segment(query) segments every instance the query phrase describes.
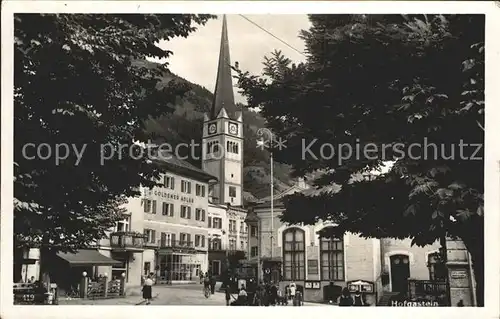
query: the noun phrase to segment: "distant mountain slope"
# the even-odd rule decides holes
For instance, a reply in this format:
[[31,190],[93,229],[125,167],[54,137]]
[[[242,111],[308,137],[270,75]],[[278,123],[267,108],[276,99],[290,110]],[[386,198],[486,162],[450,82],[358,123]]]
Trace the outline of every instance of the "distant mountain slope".
[[[170,80],[180,81],[189,85],[191,89],[184,98],[179,100],[173,113],[157,118],[151,118],[146,123],[147,130],[152,136],[156,143],[168,143],[173,146],[183,143],[201,143],[203,119],[203,114],[209,111],[214,95],[204,87],[192,83],[172,73],[164,73],[159,84],[160,87],[165,86]],[[269,152],[257,148],[258,137],[256,131],[260,128],[265,127],[265,120],[257,113],[243,107],[244,131],[244,195],[246,199],[267,197],[270,192],[269,185],[270,177]],[[280,192],[290,187],[293,183],[289,176],[290,169],[287,165],[275,162],[274,171],[274,177],[275,191]],[[196,146],[195,159],[189,154],[189,150],[184,148],[180,151],[181,155],[185,155],[192,164],[201,167],[201,148]],[[159,65],[148,61],[136,61],[135,63],[151,69]]]

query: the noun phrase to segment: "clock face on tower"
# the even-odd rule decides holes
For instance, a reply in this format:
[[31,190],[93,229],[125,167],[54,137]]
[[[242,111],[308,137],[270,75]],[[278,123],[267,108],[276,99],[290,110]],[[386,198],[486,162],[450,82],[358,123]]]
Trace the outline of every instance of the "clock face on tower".
[[233,123],[229,123],[229,132],[230,134],[234,134],[234,135],[238,134],[238,128],[237,124]]
[[209,134],[213,134],[216,133],[216,125],[217,124],[213,123],[209,125],[208,130]]

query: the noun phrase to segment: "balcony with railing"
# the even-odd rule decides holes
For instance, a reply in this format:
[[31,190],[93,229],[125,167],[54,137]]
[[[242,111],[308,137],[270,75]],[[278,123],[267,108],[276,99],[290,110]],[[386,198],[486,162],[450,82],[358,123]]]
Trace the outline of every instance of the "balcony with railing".
[[208,250],[211,252],[227,252],[228,254],[232,254],[245,253],[246,255],[246,250],[242,248],[236,248],[228,245],[228,246],[225,245],[221,247],[220,245],[215,245],[211,244],[213,245],[209,245]]
[[449,302],[448,299],[448,293],[449,289],[448,284],[445,280],[419,280],[410,279],[408,282],[408,296],[410,300],[415,301],[425,300],[428,301],[434,301],[443,306],[447,306]]
[[228,234],[229,236],[233,238],[238,236],[238,233],[236,229],[229,229]]
[[145,239],[143,234],[132,232],[115,232],[110,234],[110,245],[113,250],[130,251],[144,251],[144,243]]
[[194,248],[194,245],[192,241],[174,240],[161,240],[159,244],[159,248]]

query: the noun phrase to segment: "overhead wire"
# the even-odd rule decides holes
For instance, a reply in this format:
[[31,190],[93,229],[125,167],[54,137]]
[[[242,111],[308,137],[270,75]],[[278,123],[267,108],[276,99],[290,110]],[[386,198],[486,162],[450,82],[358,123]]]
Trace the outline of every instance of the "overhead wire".
[[291,49],[304,56],[306,56],[305,54],[285,41],[280,38],[264,28],[244,15],[243,14],[239,14],[239,16],[240,16],[249,22],[275,39],[279,41]]

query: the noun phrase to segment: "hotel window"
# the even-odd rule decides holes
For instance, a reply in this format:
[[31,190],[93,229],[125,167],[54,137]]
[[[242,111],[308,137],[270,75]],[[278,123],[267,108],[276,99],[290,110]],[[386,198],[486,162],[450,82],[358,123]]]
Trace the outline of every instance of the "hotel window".
[[156,231],[151,229],[144,229],[144,234],[146,238],[146,243],[152,243],[152,244],[156,243]]
[[245,226],[244,222],[240,222],[240,233],[245,233]]
[[219,218],[214,217],[212,220],[212,225],[213,227],[211,228],[220,229],[222,228],[222,220],[223,219]]
[[157,202],[158,201],[154,200],[152,202],[152,214],[156,214],[157,208]]
[[171,203],[162,203],[162,215],[169,216],[171,216],[171,218],[174,214],[174,205]]
[[192,246],[191,239],[191,234],[184,233],[180,233],[180,243],[179,241],[180,246],[185,246],[189,247]]
[[284,276],[285,280],[305,280],[305,233],[302,229],[296,228],[289,228],[283,232],[283,245],[284,267]]
[[196,184],[196,196],[205,197],[205,187],[204,185]]
[[206,216],[205,210],[197,208],[195,211],[195,220],[200,221],[205,221],[205,214]]
[[228,141],[226,145],[227,151],[227,152],[232,153],[238,154],[239,150],[238,145],[238,143],[233,141]]
[[336,238],[320,238],[320,251],[321,273],[321,280],[344,280],[344,261],[343,240]]
[[191,219],[191,207],[182,205],[181,208],[181,218]]
[[164,176],[164,187],[167,188],[174,190],[175,181],[174,177],[170,176]]
[[184,193],[191,194],[191,182],[187,181],[183,181],[185,180],[181,181],[181,192]]
[[205,242],[206,238],[203,234],[201,237],[201,247],[205,247]]
[[172,247],[176,245],[175,238],[176,240],[176,234],[170,233],[166,233],[162,232],[161,235],[160,247]]
[[236,240],[234,239],[230,239],[229,242],[229,250],[236,250],[237,246],[236,248]]
[[208,217],[208,228],[212,228],[212,217]]
[[258,254],[258,246],[252,246],[251,249],[251,253],[250,251],[251,257],[256,257]]
[[221,240],[217,238],[213,238],[215,239],[212,239],[211,244],[212,242],[212,250],[221,250]]
[[199,235],[195,235],[195,247],[199,247],[201,242],[201,236]]
[[232,232],[236,232],[236,221],[234,220],[230,220],[229,223],[229,232],[234,233]]
[[152,201],[148,199],[144,199],[144,211],[145,213],[149,213],[151,211]]
[[250,233],[251,237],[257,237],[257,227],[255,226],[250,226]]
[[164,232],[161,232],[160,235],[160,247],[168,247],[168,242],[167,238],[168,238],[167,236],[168,234]]
[[116,223],[115,231],[118,232],[126,232],[130,231],[130,216],[127,216],[126,218]]
[[235,198],[236,196],[236,187],[232,186],[230,186],[229,189],[229,197]]

